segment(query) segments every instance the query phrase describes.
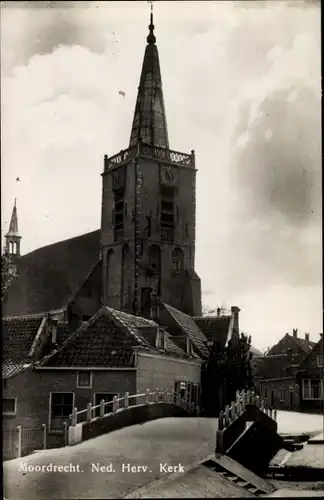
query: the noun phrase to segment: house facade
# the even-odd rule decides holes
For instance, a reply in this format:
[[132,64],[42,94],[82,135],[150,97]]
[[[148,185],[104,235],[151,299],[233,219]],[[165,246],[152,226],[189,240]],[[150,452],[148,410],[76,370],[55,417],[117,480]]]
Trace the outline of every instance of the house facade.
[[300,407],[301,411],[310,412],[314,412],[324,414],[324,348],[323,335],[320,340],[313,348],[306,358],[302,362],[296,375],[296,379],[299,389]]
[[295,377],[300,365],[312,349],[315,343],[309,340],[309,334],[305,334],[304,338],[298,337],[298,330],[294,329],[292,335],[287,334],[275,345],[271,348],[265,356],[260,357],[256,357],[252,359],[255,386],[257,391],[264,399],[269,406],[276,409],[298,411],[300,408],[300,392]]

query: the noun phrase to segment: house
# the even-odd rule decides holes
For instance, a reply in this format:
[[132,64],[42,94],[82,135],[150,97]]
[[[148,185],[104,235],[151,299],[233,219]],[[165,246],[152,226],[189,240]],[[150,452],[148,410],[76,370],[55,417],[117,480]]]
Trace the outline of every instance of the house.
[[321,338],[302,362],[296,375],[296,381],[299,387],[300,409],[301,411],[310,412],[318,412],[324,415],[324,348],[323,335]]
[[252,364],[256,389],[270,407],[285,410],[299,410],[299,391],[295,380],[295,376],[301,363],[312,349],[315,343],[309,340],[309,334],[305,333],[305,338],[298,337],[298,330],[293,328],[293,335],[287,333],[278,343],[271,348],[265,356],[252,358]]
[[[180,382],[185,382],[185,397],[190,405],[199,406],[201,370],[202,361],[190,342],[186,342],[184,350],[182,339],[175,338],[152,320],[132,315],[103,306],[91,319],[81,325],[75,332],[68,335],[66,325],[51,320],[49,329],[47,316],[4,319],[5,337],[4,341],[5,361],[2,374],[3,380],[3,432],[20,426],[41,429],[43,423],[48,427],[48,446],[59,446],[64,444],[64,422],[70,423],[69,417],[73,408],[84,409],[89,402],[97,406],[103,398],[108,402],[116,395],[143,393],[147,389],[171,389],[178,392]],[[51,342],[53,349],[48,349]]]

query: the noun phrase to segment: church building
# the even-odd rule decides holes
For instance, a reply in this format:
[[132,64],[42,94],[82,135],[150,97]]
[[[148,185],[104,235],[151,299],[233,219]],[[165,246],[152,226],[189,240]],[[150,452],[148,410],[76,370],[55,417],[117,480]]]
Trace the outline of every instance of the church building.
[[37,425],[49,421],[49,428],[57,431],[75,406],[82,409],[90,399],[95,404],[102,398],[111,399],[113,395],[152,388],[176,388],[180,380],[186,381],[188,403],[199,406],[201,366],[209,353],[208,346],[218,334],[224,344],[238,334],[238,307],[232,307],[231,313],[203,320],[200,279],[195,270],[196,206],[196,164],[194,151],[187,153],[170,150],[158,52],[152,14],[150,21],[129,143],[126,149],[103,159],[101,229],[37,249],[22,256],[16,202],[6,240],[6,248],[16,262],[18,275],[6,292],[3,303],[4,357],[3,367],[5,414],[11,417],[4,425]]
[[[196,171],[194,150],[188,154],[170,150],[158,52],[152,17],[144,57],[129,144],[126,149],[109,158],[104,156],[102,179],[102,217],[100,230],[56,243],[33,251],[19,259],[19,277],[11,288],[4,304],[4,315],[15,315],[48,312],[64,315],[68,321],[73,318],[73,326],[93,315],[101,304],[132,313],[146,315],[158,298],[189,315],[201,316],[201,292],[200,279],[195,271],[195,251]],[[20,237],[17,232],[17,210],[15,205],[12,222],[6,238],[12,253],[20,254]]]

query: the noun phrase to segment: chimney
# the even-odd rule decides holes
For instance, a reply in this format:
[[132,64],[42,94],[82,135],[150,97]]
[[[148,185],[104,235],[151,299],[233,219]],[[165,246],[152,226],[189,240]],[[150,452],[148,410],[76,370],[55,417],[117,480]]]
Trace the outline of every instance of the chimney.
[[305,340],[309,341],[310,339],[310,334],[309,333],[305,333]]
[[51,341],[52,345],[56,344],[58,343],[57,334],[57,326],[58,320],[50,318],[48,318],[48,326],[49,334],[51,338]]
[[293,329],[293,337],[296,338],[297,338],[297,335],[298,329]]
[[231,309],[232,316],[234,317],[233,332],[234,333],[238,335],[239,335],[239,316],[240,308],[237,306],[232,306]]

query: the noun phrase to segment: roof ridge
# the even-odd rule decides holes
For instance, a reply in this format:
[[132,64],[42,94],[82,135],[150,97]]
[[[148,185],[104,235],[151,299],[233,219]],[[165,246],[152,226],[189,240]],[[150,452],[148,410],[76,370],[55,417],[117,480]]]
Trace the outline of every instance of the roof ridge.
[[5,315],[2,319],[2,321],[5,321],[10,320],[8,321],[19,319],[33,319],[42,318],[46,316],[46,313],[44,312],[40,313],[34,313],[22,315],[6,316]]
[[216,315],[209,315],[203,316],[205,315],[199,316],[190,316],[191,318],[195,320],[196,319],[219,319],[228,318],[232,317],[232,314],[225,314],[223,315],[218,316]]

